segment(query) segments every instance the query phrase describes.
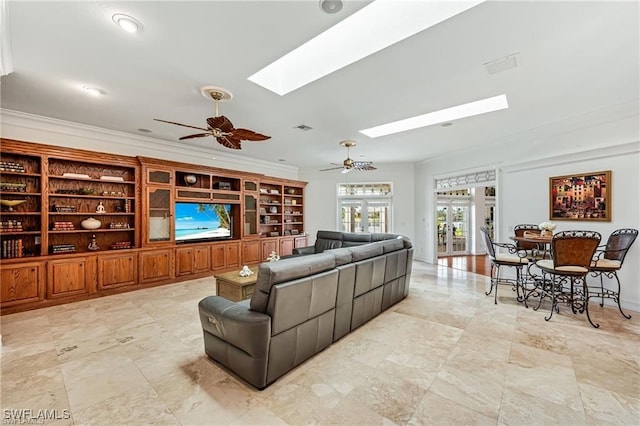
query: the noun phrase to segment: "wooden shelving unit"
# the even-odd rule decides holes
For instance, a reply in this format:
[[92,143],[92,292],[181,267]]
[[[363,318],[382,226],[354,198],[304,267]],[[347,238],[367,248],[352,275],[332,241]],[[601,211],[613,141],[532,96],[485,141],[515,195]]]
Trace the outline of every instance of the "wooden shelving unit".
[[0,206],[0,236],[1,244],[0,259],[28,257],[41,254],[42,228],[42,162],[40,157],[15,153],[3,153],[0,158],[0,200],[17,201],[24,200],[24,203],[14,206]]
[[[69,252],[79,252],[98,251],[88,248],[94,236],[98,250],[120,250],[124,247],[129,248],[136,248],[136,214],[135,209],[136,167],[130,167],[49,157],[48,162],[48,203],[47,216],[48,232],[47,245],[49,254],[65,254]],[[98,229],[86,229],[82,226],[83,220],[92,217],[102,222]],[[60,253],[56,248],[68,248]],[[72,229],[65,229],[67,225]]]
[[[305,245],[303,207],[305,182],[273,178],[257,174],[142,157],[131,157],[1,139],[0,200],[24,200],[15,206],[0,205],[0,239],[6,249],[1,252],[0,275],[2,313],[10,313],[172,282],[179,280],[207,276],[259,263],[273,250],[282,255],[290,254],[295,246]],[[232,225],[232,239],[178,243],[175,239],[175,207],[177,202],[219,204],[229,206]],[[100,226],[94,229],[85,229],[88,218],[100,220]],[[264,224],[265,216],[274,219]]]

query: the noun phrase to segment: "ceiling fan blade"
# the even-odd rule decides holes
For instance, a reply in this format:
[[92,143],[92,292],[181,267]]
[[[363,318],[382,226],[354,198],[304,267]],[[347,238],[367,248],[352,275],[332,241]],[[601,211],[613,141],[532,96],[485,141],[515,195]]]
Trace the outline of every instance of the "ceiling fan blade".
[[175,122],[158,119],[153,119],[156,121],[177,125],[190,128],[206,131],[209,130],[209,129],[198,127],[193,126],[179,123]]
[[225,133],[232,132],[234,129],[232,122],[228,118],[224,116],[219,116],[215,117],[210,117],[206,119],[207,124],[212,128],[216,128]]
[[354,169],[351,167],[347,168],[344,168],[341,173],[344,174],[351,172]]
[[377,170],[377,168],[369,165],[368,166],[364,166],[360,167],[354,166],[355,169],[361,171],[368,171]]
[[210,133],[198,133],[200,134],[195,134],[189,135],[182,137],[179,138],[179,140],[191,139],[196,138],[212,136],[212,134]]
[[[327,171],[343,169],[343,166],[339,166],[341,167],[336,167],[324,169],[320,169],[319,171]],[[331,163],[334,164],[336,163]]]
[[238,139],[228,136],[220,136],[216,138],[219,143],[224,146],[231,149],[241,149],[241,141]]
[[247,129],[243,129],[239,128],[240,129],[235,129],[231,131],[232,135],[236,138],[241,140],[254,141],[262,141],[272,138],[270,137]]

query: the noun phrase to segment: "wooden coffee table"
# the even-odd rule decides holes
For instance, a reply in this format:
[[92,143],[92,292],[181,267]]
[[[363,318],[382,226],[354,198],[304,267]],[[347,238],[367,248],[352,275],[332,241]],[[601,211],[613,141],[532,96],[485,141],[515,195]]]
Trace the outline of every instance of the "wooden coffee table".
[[254,291],[257,278],[257,273],[253,270],[254,274],[247,277],[241,277],[239,274],[240,270],[214,275],[216,282],[216,295],[221,296],[232,301],[239,301],[251,298]]

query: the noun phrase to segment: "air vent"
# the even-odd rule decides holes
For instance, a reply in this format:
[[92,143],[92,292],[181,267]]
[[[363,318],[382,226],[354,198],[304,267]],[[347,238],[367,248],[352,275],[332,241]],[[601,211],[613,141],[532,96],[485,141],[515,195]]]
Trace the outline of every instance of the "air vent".
[[519,52],[488,62],[483,65],[488,75],[493,75],[507,70],[512,69],[517,67],[520,61]]
[[294,127],[294,128],[298,129],[302,131],[307,131],[312,130],[312,127],[309,126],[305,124],[301,124]]

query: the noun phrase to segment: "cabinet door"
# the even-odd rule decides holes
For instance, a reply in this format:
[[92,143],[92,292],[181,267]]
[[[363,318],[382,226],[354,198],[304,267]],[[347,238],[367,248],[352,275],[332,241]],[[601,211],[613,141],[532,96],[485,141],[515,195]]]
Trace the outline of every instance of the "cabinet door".
[[266,258],[272,253],[270,252],[275,252],[279,255],[279,246],[278,239],[269,239],[261,242],[261,257],[260,261],[262,262],[266,261]]
[[226,252],[226,267],[240,267],[240,256],[239,243],[235,242],[236,243],[228,243],[225,248]]
[[176,276],[180,276],[189,275],[194,273],[194,253],[193,248],[189,247],[187,248],[180,248],[176,249]]
[[299,237],[295,237],[294,240],[294,246],[295,248],[306,247],[307,245],[307,237],[305,236],[301,236]]
[[256,240],[252,240],[248,241],[242,241],[242,264],[248,265],[249,264],[255,264],[261,262],[260,253],[260,241]]
[[90,257],[82,257],[49,261],[47,265],[47,298],[52,298],[65,297],[90,293],[94,287],[93,282],[96,275],[96,270],[95,266],[96,260],[96,256]]
[[168,185],[172,184],[172,179],[173,173],[169,170],[160,169],[152,168],[147,168],[146,171],[146,182],[152,184],[164,185]]
[[244,201],[243,210],[244,214],[243,227],[243,236],[257,236],[258,230],[258,201],[256,195],[252,194],[244,194]]
[[98,289],[104,289],[113,288],[126,285],[134,285],[137,281],[137,253],[123,253],[115,255],[99,255],[98,260]]
[[211,247],[211,258],[212,266],[214,270],[225,268],[226,264],[226,246],[222,244],[216,244]]
[[146,214],[147,223],[146,234],[146,243],[170,242],[172,240],[173,226],[172,205],[171,190],[166,188],[154,187],[148,187],[147,193]]
[[280,239],[279,250],[279,255],[281,256],[285,256],[290,255],[293,253],[294,243],[294,238],[282,238]]
[[210,256],[210,250],[209,246],[199,246],[193,248],[193,265],[194,273],[206,272],[210,270],[211,261]]
[[42,300],[44,296],[42,276],[43,274],[43,263],[31,262],[18,265],[1,265],[0,270],[1,299],[1,306],[4,307]]
[[171,249],[162,249],[139,253],[139,270],[138,274],[140,283],[144,283],[158,281],[173,278],[172,271],[173,258]]

